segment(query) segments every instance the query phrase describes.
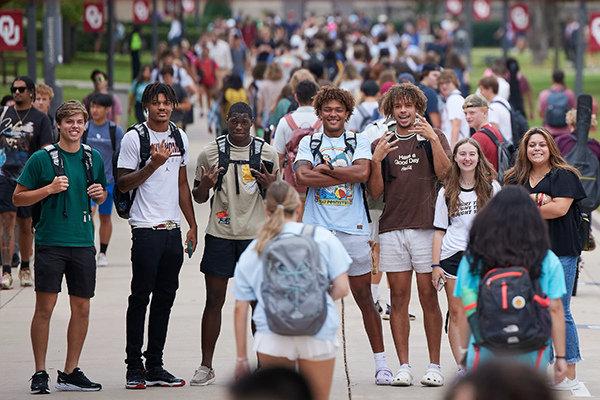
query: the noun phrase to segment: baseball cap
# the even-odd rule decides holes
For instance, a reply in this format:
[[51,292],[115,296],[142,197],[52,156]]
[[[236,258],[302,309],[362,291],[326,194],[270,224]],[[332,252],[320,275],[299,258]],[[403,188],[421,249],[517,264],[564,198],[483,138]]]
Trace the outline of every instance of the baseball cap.
[[411,83],[414,84],[415,82],[414,76],[412,74],[408,73],[403,73],[399,75],[398,80],[399,83],[404,83],[403,80],[406,79]]
[[476,93],[468,96],[465,100],[463,104],[463,109],[467,108],[476,107],[489,107],[489,102],[480,94]]

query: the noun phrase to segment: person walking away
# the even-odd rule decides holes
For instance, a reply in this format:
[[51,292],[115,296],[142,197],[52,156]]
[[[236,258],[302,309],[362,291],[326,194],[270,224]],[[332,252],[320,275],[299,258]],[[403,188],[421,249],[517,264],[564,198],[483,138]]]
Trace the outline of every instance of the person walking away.
[[[34,153],[27,162],[16,184],[13,200],[16,207],[32,206],[37,203],[40,208],[39,220],[35,225],[35,288],[36,294],[35,309],[31,324],[31,338],[36,372],[31,379],[31,394],[50,394],[46,361],[51,317],[65,276],[67,284],[71,314],[67,332],[67,351],[63,371],[57,370],[58,375],[55,386],[56,390],[73,391],[97,391],[102,389],[101,384],[90,381],[78,366],[89,323],[90,299],[95,295],[96,269],[94,239],[94,229],[91,216],[90,199],[97,204],[103,203],[107,197],[105,172],[102,158],[99,152],[79,143],[89,114],[79,101],[69,101],[59,106],[56,112],[56,120],[61,134],[59,142]],[[57,174],[57,168],[62,169],[61,174]]]
[[[190,257],[197,245],[197,229],[187,177],[186,166],[189,159],[189,147],[187,134],[170,123],[169,119],[177,102],[176,94],[172,87],[164,83],[156,82],[147,86],[142,97],[142,103],[148,114],[148,121],[128,131],[122,140],[118,163],[117,189],[124,193],[135,190],[136,194],[130,210],[129,222],[132,233],[132,247],[131,251],[132,269],[131,293],[129,297],[126,318],[126,389],[144,389],[148,386],[162,386],[169,387],[185,385],[185,381],[169,373],[163,366],[163,352],[167,334],[170,313],[179,284],[179,274],[183,259],[183,249],[180,226],[180,208],[189,226],[184,243]],[[147,349],[142,354],[146,312],[150,302]],[[144,366],[142,355],[146,361]]]
[[[307,225],[297,222],[302,208],[297,191],[285,182],[276,182],[267,189],[265,208],[269,218],[259,232],[258,238],[252,241],[241,256],[234,275],[233,293],[236,300],[234,320],[237,354],[234,377],[239,379],[250,372],[247,348],[247,319],[248,309],[252,302],[256,302],[252,319],[256,327],[253,349],[258,355],[261,368],[284,367],[298,369],[307,379],[316,400],[329,400],[334,368],[335,358],[339,344],[336,335],[339,325],[335,301],[346,296],[349,292],[347,269],[352,261],[339,239],[325,228]],[[272,261],[265,257],[273,253],[276,239],[289,241],[294,236],[290,243],[298,243],[292,247],[277,248],[305,258],[311,271],[301,282],[307,287],[305,296],[300,295],[297,309],[307,314],[306,323],[293,325],[285,335],[273,325],[269,300],[278,299],[283,303],[286,299],[277,292],[281,290],[276,284],[269,290],[262,289],[274,279],[285,279],[273,269],[281,265],[288,265],[282,257]],[[311,322],[320,318],[325,313],[324,321],[312,329]],[[312,296],[319,298],[318,303],[311,300]],[[308,239],[307,245],[300,237]],[[309,240],[308,232],[312,232]]]
[[574,92],[566,87],[564,71],[557,70],[552,73],[552,84],[550,88],[540,92],[538,99],[538,111],[539,117],[543,118],[544,122],[544,127],[555,137],[562,134],[569,134],[570,132],[566,119],[566,113],[571,109],[576,108],[577,104]]

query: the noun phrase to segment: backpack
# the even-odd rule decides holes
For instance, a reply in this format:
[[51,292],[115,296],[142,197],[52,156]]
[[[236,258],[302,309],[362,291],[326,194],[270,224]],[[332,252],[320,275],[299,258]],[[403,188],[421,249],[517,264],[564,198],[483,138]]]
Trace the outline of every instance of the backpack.
[[[116,135],[117,125],[112,121],[108,121],[109,123],[109,132],[113,153],[116,149]],[[87,138],[89,133],[90,125],[91,121],[86,124],[86,127],[82,136],[81,141],[84,144],[88,143],[87,142]]]
[[228,115],[229,109],[232,105],[238,102],[242,102],[248,104],[248,98],[246,90],[243,88],[237,89],[229,88],[225,90],[223,95],[224,105],[224,109],[222,115],[226,117]]
[[284,180],[297,190],[300,193],[306,193],[307,188],[297,184],[295,172],[293,166],[297,155],[299,143],[303,137],[313,134],[319,130],[322,125],[322,121],[318,119],[313,126],[306,128],[299,128],[295,122],[291,114],[286,114],[284,117],[292,131],[292,134],[285,147],[286,151],[286,163],[284,169]]
[[543,351],[551,334],[552,322],[549,308],[550,300],[548,296],[542,292],[539,279],[532,280],[527,269],[521,267],[493,268],[482,278],[479,284],[475,314],[468,318],[473,332],[480,332],[475,345],[477,353],[480,346],[485,347],[497,355],[522,354],[538,350]]
[[[53,169],[55,176],[66,176],[65,171],[64,160],[58,148],[58,144],[51,144],[44,147],[43,149],[49,156],[52,162]],[[82,144],[83,151],[82,162],[83,162],[86,174],[86,186],[88,187],[94,183],[93,158],[92,148],[86,144]],[[59,192],[36,203],[32,207],[32,232],[35,232],[35,228],[41,217],[42,204],[52,199],[52,207],[56,209],[57,205]],[[64,208],[63,212],[66,217],[66,197],[63,206]],[[91,219],[91,205],[88,201],[88,211]]]
[[[215,187],[215,191],[221,191],[223,179],[227,172],[230,164],[239,165],[244,165],[248,164],[250,168],[258,171],[262,171],[262,165],[261,156],[263,147],[265,142],[262,138],[256,137],[252,137],[251,139],[249,160],[230,160],[230,145],[226,135],[221,135],[216,140],[218,151],[218,168],[222,169],[219,173],[218,179]],[[257,182],[258,183],[261,196],[264,198],[266,190]],[[240,195],[239,182],[236,174],[236,194]]]
[[278,235],[267,244],[262,252],[261,259],[263,266],[263,281],[261,285],[261,290],[267,322],[270,330],[276,334],[292,336],[312,336],[318,333],[322,327],[327,317],[327,289],[329,285],[328,277],[324,273],[321,268],[319,247],[313,239],[316,228],[310,225],[305,225],[300,235],[286,233]]
[[[370,124],[377,119],[375,114],[373,112],[370,116],[361,104],[356,109],[363,118],[359,130],[358,134],[359,133],[363,132],[367,127]],[[379,114],[377,111],[377,116],[379,116]]]
[[568,103],[569,99],[564,89],[557,92],[552,90],[547,99],[547,107],[545,115],[545,122],[551,127],[567,127],[566,118],[566,114],[569,109]]
[[[134,201],[137,192],[137,188],[125,193],[121,192],[117,183],[113,190],[113,201],[119,217],[126,219],[130,219],[130,211]],[[140,142],[140,156],[141,160],[139,165],[139,169],[143,168],[150,157],[151,149],[150,133],[147,127],[144,123],[140,123],[132,125],[128,128],[127,132],[134,130],[137,132]],[[182,157],[185,153],[185,149],[179,128],[173,122],[169,122],[169,128]],[[118,161],[121,148],[118,148],[113,154],[112,162],[113,174],[116,184],[118,180]]]
[[514,164],[514,153],[515,153],[513,145],[512,145],[506,141],[500,142],[495,134],[487,128],[484,128],[479,131],[484,133],[492,140],[494,144],[497,148],[497,158],[498,162],[497,175],[498,182],[502,185],[504,182],[504,175],[507,170],[511,168]]
[[499,104],[506,108],[510,112],[511,123],[512,139],[515,152],[519,145],[524,135],[529,129],[529,125],[527,120],[525,116],[518,110],[514,110],[503,103],[499,101],[494,101],[490,104]]
[[572,150],[563,157],[571,165],[577,168],[581,174],[580,180],[587,196],[580,201],[581,208],[585,213],[590,213],[600,206],[600,164],[598,159],[588,146],[590,124],[592,109],[592,100],[590,95],[581,94],[578,98],[577,110],[576,143]]
[[[354,154],[357,146],[357,140],[356,133],[349,131],[345,131],[344,134],[345,148],[344,152],[347,154]],[[320,155],[322,160],[323,158],[321,154],[320,149],[322,142],[323,136],[323,132],[318,132],[311,135],[310,147],[313,159],[318,155]],[[369,209],[368,202],[366,194],[367,193],[366,184],[362,181],[360,185],[362,193],[363,202],[367,216],[368,222],[370,223],[372,222]]]

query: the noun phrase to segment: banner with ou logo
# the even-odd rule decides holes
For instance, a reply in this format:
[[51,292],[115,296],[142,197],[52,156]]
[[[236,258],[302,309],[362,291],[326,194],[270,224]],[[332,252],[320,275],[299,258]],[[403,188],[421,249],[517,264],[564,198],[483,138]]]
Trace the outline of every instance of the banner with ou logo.
[[596,52],[600,51],[600,13],[596,12],[597,13],[590,13],[589,28],[590,32],[589,37],[589,52]]
[[529,9],[528,5],[524,4],[519,4],[510,6],[510,13],[509,11],[511,25],[514,31],[522,33],[528,31],[530,24],[530,18]]
[[452,15],[457,16],[461,14],[462,14],[463,8],[462,0],[446,0],[446,10]]
[[475,20],[486,20],[490,19],[491,13],[491,5],[490,0],[473,0],[473,15]]
[[24,47],[23,32],[23,10],[6,10],[0,9],[0,51],[22,51]]
[[104,31],[104,3],[103,2],[99,3],[84,3],[84,13],[83,17],[84,21],[84,32],[89,33],[100,33]]
[[182,0],[182,8],[184,13],[190,14],[194,12],[195,8],[195,1],[193,0]]
[[133,4],[134,24],[144,24],[149,23],[151,18],[150,5],[149,0],[134,0]]

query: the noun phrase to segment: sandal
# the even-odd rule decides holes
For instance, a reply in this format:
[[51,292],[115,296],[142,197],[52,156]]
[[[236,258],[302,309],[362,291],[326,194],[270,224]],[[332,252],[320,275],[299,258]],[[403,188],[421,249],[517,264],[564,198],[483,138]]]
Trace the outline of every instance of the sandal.
[[392,380],[391,385],[394,386],[411,386],[412,384],[412,380],[413,378],[411,373],[410,370],[404,368],[400,368]]
[[393,373],[392,372],[389,368],[385,367],[381,369],[377,371],[376,370],[375,381],[376,385],[390,385],[392,381],[393,377]]
[[421,378],[421,384],[427,386],[442,386],[444,382],[444,378],[440,370],[436,368],[428,368],[425,375]]

